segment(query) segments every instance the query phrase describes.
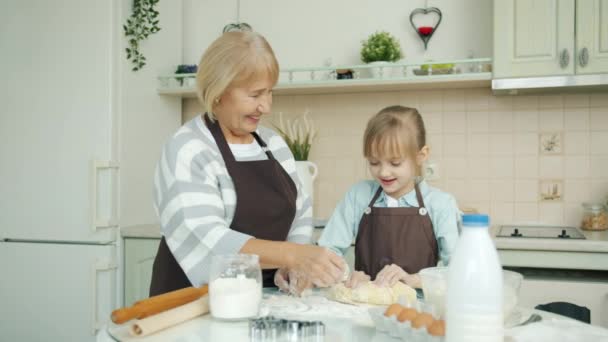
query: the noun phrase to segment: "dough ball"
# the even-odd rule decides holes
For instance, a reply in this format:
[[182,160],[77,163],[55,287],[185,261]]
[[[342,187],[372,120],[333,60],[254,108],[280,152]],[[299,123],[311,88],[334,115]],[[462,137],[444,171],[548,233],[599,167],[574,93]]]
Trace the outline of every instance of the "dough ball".
[[386,287],[380,287],[370,281],[354,289],[347,288],[343,283],[338,284],[330,288],[328,292],[328,297],[333,300],[349,303],[355,302],[380,305],[388,305],[396,303],[400,296],[405,296],[410,303],[416,302],[416,291],[412,288],[403,283],[399,282],[390,288]]

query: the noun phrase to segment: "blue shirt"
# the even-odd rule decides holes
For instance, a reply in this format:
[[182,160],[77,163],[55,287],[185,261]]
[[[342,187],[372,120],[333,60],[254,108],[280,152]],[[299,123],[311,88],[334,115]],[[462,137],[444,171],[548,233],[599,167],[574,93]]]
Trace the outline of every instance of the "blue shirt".
[[[340,255],[344,255],[357,236],[360,221],[364,212],[380,185],[375,181],[367,180],[358,183],[351,187],[344,198],[337,206],[323,231],[318,243],[321,246],[327,247]],[[460,220],[460,212],[452,195],[430,186],[424,180],[419,183],[419,187],[426,208],[430,216],[439,250],[439,257],[442,264],[447,265],[458,238],[458,224]],[[396,207],[419,207],[414,189],[396,200]],[[382,191],[379,197],[373,206],[378,207],[394,206],[386,203],[395,201],[390,198]]]

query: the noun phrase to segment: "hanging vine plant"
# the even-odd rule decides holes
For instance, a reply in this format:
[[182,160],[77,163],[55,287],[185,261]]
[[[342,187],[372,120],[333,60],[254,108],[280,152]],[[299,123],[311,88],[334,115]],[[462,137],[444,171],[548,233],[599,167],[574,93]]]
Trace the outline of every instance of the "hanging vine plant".
[[128,39],[128,43],[129,47],[126,48],[127,57],[133,64],[132,71],[139,71],[146,63],[146,58],[140,51],[140,42],[144,41],[151,34],[157,33],[160,30],[158,17],[159,13],[155,8],[160,0],[133,0],[133,11],[127,22],[123,27],[125,35]]

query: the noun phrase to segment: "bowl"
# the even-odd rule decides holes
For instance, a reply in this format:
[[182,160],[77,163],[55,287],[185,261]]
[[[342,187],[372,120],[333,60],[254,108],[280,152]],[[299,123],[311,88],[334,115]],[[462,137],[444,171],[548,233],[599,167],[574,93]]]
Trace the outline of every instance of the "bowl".
[[[429,302],[434,306],[437,313],[441,318],[445,318],[445,311],[447,287],[448,267],[433,267],[422,269],[419,273],[422,282],[422,286],[425,300]],[[514,310],[517,304],[520,289],[523,276],[519,273],[511,271],[503,270],[503,314],[505,321]]]

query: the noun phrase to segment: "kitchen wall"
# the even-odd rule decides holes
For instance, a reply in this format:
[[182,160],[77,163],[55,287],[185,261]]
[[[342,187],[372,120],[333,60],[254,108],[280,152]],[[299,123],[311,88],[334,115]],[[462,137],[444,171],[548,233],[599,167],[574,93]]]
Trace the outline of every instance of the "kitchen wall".
[[[435,0],[384,0],[380,1],[362,0],[307,0],[258,0],[252,1],[242,0],[240,7],[240,18],[266,37],[271,44],[283,68],[323,66],[329,58],[332,65],[359,64],[361,41],[376,30],[386,30],[398,38],[407,61],[422,61],[428,59],[466,58],[472,55],[476,57],[492,57],[492,25],[493,9],[491,0],[461,0],[457,1]],[[237,0],[183,0],[183,63],[197,64],[203,51],[221,32],[225,24],[236,21]],[[424,50],[423,44],[409,23],[409,15],[414,8],[425,7],[425,3],[441,8],[443,20],[430,42],[428,50]],[[416,18],[422,23],[425,18]]]
[[[439,177],[431,183],[455,195],[460,207],[471,207],[490,214],[495,224],[518,222],[540,222],[554,224],[579,224],[581,213],[581,201],[604,201],[608,191],[608,93],[587,93],[532,96],[493,96],[489,88],[458,90],[386,92],[380,93],[287,96],[274,96],[273,114],[266,119],[267,126],[282,112],[286,117],[299,115],[308,109],[319,131],[311,152],[311,160],[318,164],[320,172],[315,184],[315,217],[327,218],[350,185],[367,177],[366,163],[362,156],[362,136],[367,119],[384,106],[395,104],[416,107],[421,111],[427,127],[428,141],[431,148],[431,161],[438,165]],[[541,181],[557,182],[561,198],[551,201],[541,200]],[[561,137],[560,152],[541,152],[540,137],[555,136]],[[200,110],[195,100],[186,100],[183,107],[184,119],[188,120]]]

